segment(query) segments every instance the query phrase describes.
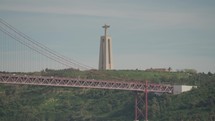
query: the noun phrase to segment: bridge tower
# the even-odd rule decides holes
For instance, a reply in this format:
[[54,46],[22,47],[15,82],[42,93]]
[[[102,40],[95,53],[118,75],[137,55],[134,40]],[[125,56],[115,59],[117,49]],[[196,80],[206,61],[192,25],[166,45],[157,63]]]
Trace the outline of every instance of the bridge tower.
[[99,62],[99,70],[109,70],[113,69],[112,53],[112,40],[110,36],[108,35],[107,34],[107,30],[110,26],[105,24],[103,27],[105,31],[104,32],[104,36],[101,36],[100,41],[100,47]]

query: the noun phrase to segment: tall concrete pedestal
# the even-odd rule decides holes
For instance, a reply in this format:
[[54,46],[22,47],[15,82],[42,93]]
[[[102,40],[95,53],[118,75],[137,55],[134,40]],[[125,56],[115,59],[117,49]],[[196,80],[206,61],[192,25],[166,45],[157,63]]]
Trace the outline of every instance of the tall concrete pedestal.
[[111,27],[107,25],[104,25],[103,27],[105,30],[104,36],[101,36],[100,43],[100,47],[99,62],[99,70],[109,70],[113,69],[112,54],[112,41],[111,37],[107,35],[107,28]]

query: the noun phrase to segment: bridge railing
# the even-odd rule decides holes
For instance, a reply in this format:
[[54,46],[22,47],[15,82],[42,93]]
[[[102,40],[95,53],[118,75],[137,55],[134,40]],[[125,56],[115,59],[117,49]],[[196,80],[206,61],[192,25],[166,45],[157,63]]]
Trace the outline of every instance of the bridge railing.
[[122,81],[104,80],[84,79],[71,78],[59,77],[36,76],[23,75],[7,74],[0,74],[0,83],[9,84],[16,84],[35,85],[53,86],[64,87],[70,87],[89,88],[102,89],[121,90],[136,91],[140,91],[144,92],[146,89],[147,87],[147,91],[150,92],[172,93],[173,91],[173,87],[172,85],[162,84],[156,84],[148,83],[146,87],[146,85],[144,81]]

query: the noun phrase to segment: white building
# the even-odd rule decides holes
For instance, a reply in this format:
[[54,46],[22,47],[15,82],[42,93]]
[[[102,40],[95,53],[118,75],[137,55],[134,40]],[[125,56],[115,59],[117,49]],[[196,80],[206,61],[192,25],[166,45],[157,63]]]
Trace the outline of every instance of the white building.
[[174,85],[173,88],[173,94],[178,94],[189,91],[193,88],[197,88],[197,86],[193,86],[183,85]]
[[112,54],[112,41],[111,37],[107,35],[107,28],[111,27],[107,25],[104,25],[103,28],[105,29],[104,36],[101,36],[100,43],[100,47],[99,62],[99,70],[109,70],[113,69]]

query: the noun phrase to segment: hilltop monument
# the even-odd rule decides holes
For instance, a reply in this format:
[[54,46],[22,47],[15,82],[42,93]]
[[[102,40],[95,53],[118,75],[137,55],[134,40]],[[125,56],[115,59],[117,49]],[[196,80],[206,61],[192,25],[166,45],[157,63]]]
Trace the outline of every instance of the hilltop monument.
[[110,36],[108,36],[107,31],[107,29],[111,26],[104,24],[106,25],[102,26],[104,29],[104,36],[101,36],[100,43],[100,47],[99,62],[99,70],[109,70],[113,69],[112,54],[112,40]]

